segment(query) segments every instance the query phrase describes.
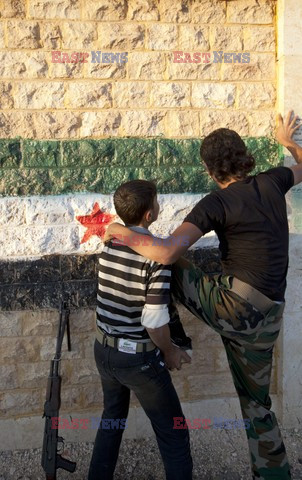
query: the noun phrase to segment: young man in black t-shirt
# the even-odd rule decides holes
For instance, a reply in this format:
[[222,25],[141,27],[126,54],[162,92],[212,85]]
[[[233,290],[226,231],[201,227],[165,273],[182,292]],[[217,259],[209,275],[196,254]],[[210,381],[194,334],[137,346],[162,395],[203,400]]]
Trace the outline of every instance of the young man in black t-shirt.
[[[292,135],[297,128],[296,124],[297,116],[292,121],[290,112],[284,122],[280,115],[277,136],[278,141],[289,149],[298,164],[290,168],[277,167],[255,176],[248,176],[255,164],[253,157],[248,153],[245,144],[237,133],[228,129],[218,129],[205,138],[201,147],[201,156],[210,175],[220,188],[202,199],[169,238],[174,241],[169,245],[155,246],[143,236],[135,238],[141,242],[132,249],[146,257],[164,264],[173,264],[172,290],[175,296],[195,315],[220,334],[225,347],[229,364],[240,402],[243,418],[250,421],[250,428],[246,430],[250,452],[253,478],[265,480],[273,479],[286,480],[291,478],[289,463],[276,418],[271,409],[271,400],[269,394],[273,349],[281,327],[288,262],[288,227],[285,194],[292,186],[302,181],[302,148],[292,141]],[[189,237],[189,245],[193,244],[203,235],[212,230],[216,232],[219,237],[223,274],[210,277],[181,257],[188,247],[181,246],[177,240],[185,235]],[[132,232],[120,225],[114,224],[108,228],[107,236],[122,235],[131,243]]]

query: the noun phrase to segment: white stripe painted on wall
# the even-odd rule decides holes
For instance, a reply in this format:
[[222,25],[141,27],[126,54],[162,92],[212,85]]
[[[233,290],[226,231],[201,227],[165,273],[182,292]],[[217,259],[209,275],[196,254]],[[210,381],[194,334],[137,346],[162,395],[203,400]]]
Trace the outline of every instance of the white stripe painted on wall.
[[[70,194],[55,196],[11,197],[0,197],[0,259],[11,260],[37,258],[51,254],[86,254],[99,253],[102,249],[102,240],[94,234],[87,242],[80,244],[86,229],[75,217],[90,214],[96,201],[104,212],[115,214],[112,195],[90,194]],[[163,194],[158,196],[160,207],[160,213],[157,221],[151,225],[150,230],[154,235],[166,236],[182,223],[185,217],[204,195],[198,194]],[[193,248],[218,246],[217,237],[212,232],[194,244]]]

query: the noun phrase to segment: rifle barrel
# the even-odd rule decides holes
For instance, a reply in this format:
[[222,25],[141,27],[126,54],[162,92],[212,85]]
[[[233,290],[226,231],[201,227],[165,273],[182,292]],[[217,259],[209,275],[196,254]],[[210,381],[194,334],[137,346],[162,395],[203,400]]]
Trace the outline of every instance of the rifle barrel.
[[66,323],[67,337],[67,341],[68,351],[71,351],[71,345],[70,328],[69,313],[69,309],[66,313],[67,319]]

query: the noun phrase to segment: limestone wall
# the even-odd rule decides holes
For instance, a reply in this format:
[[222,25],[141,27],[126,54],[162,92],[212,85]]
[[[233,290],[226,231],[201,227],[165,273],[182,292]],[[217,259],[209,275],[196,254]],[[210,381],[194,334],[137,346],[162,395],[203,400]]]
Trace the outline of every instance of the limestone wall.
[[[0,106],[2,110],[0,120],[0,138],[12,138],[19,135],[23,138],[52,139],[119,136],[132,136],[199,137],[220,126],[236,126],[239,133],[246,136],[265,136],[271,133],[274,116],[276,80],[275,61],[275,0],[237,0],[228,2],[219,0],[128,0],[55,0],[51,1],[31,0],[2,0],[0,23]],[[250,64],[217,63],[173,63],[173,51],[196,52],[250,52]],[[128,62],[123,64],[91,63],[92,51],[113,52],[128,52]],[[89,53],[88,63],[52,63],[52,51]]]

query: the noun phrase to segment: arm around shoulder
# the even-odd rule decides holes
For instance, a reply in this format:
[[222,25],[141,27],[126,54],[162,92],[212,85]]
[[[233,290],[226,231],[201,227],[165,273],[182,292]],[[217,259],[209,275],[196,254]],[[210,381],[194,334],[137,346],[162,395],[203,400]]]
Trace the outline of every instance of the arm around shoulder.
[[197,226],[188,222],[184,222],[167,238],[163,239],[140,234],[132,231],[126,227],[119,224],[112,224],[108,227],[105,240],[107,240],[117,235],[125,241],[127,239],[127,245],[133,250],[143,256],[161,264],[168,265],[176,261],[187,251],[189,247],[197,241],[203,234]]
[[184,222],[165,240],[166,246],[164,251],[161,264],[168,265],[177,261],[188,249],[192,245],[200,238],[203,234],[199,228],[193,224],[188,222]]

